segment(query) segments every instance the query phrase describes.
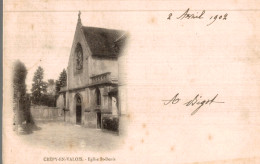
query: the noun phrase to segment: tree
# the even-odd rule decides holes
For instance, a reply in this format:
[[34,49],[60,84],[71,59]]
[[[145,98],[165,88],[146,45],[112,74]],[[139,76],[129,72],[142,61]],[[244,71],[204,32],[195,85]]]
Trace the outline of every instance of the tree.
[[[27,70],[25,66],[21,61],[17,60],[14,64],[13,81],[13,95],[14,109],[13,107],[14,113],[14,124],[18,126],[19,125],[24,121],[24,117],[23,117],[25,112],[23,106],[25,105],[23,100],[26,96],[26,86],[25,81],[27,74]],[[17,126],[16,128],[18,128]]]
[[26,86],[25,81],[27,74],[27,70],[25,66],[21,61],[17,60],[14,64],[13,82],[14,94],[14,102],[17,102],[19,96],[20,97],[24,97],[26,93]]
[[63,69],[63,70],[60,74],[59,80],[60,82],[61,87],[63,87],[67,85],[67,74],[65,69]]
[[50,95],[55,95],[56,89],[55,90],[55,86],[56,88],[55,83],[53,79],[49,79],[47,85],[47,94]]
[[46,92],[47,87],[47,83],[43,81],[44,72],[43,68],[39,66],[35,73],[34,74],[32,88],[31,90],[32,94],[32,100],[34,104],[41,104],[42,102],[42,97]]
[[[19,134],[18,126],[22,126],[22,122],[26,121],[26,124],[29,124],[34,125],[34,123],[30,110],[30,98],[29,94],[26,93],[26,86],[25,82],[27,74],[27,70],[25,66],[21,61],[17,60],[14,64],[13,77],[13,90],[14,110],[14,114],[15,112],[14,121],[14,125],[16,125],[16,129]],[[26,128],[26,127],[22,127],[24,131]]]
[[49,79],[47,85],[47,92],[42,95],[41,100],[41,105],[43,105],[51,107],[55,107],[56,104],[55,99],[56,101],[56,96],[55,83],[53,79]]
[[48,85],[51,84],[49,85],[54,85],[54,80],[52,79],[48,79]]
[[64,68],[62,72],[61,72],[58,80],[56,80],[56,93],[58,94],[60,90],[61,87],[63,87],[67,85],[67,74],[65,69]]

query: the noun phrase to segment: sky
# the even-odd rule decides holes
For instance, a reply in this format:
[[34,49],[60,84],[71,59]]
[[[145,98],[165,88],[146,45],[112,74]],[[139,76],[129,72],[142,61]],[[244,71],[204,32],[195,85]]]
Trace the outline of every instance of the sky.
[[[6,34],[4,37],[6,43],[4,47],[5,55],[7,66],[11,68],[14,61],[19,60],[24,63],[28,71],[27,78],[26,77],[27,90],[30,91],[31,86],[34,73],[40,65],[44,70],[44,80],[52,79],[56,80],[62,70],[67,68],[70,53],[74,35],[78,18],[78,11],[73,12],[14,12],[6,13],[8,20],[6,23]],[[119,29],[123,27],[114,20],[111,24],[111,16],[106,16],[102,13],[97,14],[93,13],[87,13],[81,12],[81,18],[83,26],[96,26],[98,27]],[[92,18],[98,16],[96,20]]]

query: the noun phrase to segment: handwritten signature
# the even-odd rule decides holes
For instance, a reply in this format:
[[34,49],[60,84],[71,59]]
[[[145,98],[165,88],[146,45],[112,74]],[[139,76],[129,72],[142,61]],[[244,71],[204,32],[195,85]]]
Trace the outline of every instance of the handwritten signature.
[[[223,102],[216,101],[216,100],[218,96],[218,94],[216,94],[213,98],[209,99],[203,99],[198,93],[193,99],[189,100],[182,105],[189,106],[197,106],[197,108],[190,114],[192,115],[196,114],[202,106],[206,105],[206,104],[210,105],[214,103],[225,103]],[[161,100],[164,101],[164,105],[175,104],[179,103],[182,100],[178,97],[179,95],[179,93],[177,93],[172,99],[168,100]]]
[[[207,11],[203,10],[200,12],[195,12],[197,13],[193,12],[193,14],[188,7],[188,9],[186,11],[179,16],[178,16],[175,18],[179,20],[188,19],[205,19],[206,12]],[[224,14],[210,15],[210,17],[208,19],[211,21],[206,25],[209,26],[215,22],[217,20],[223,20],[221,21],[227,20],[228,14],[226,13]],[[173,15],[173,13],[169,13],[167,19],[170,20],[172,19]]]

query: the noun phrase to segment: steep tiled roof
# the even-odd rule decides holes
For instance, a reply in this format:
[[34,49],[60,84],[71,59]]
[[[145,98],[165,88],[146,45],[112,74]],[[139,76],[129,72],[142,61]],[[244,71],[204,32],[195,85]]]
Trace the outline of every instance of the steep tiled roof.
[[120,51],[123,47],[125,43],[125,38],[123,44],[117,44],[118,39],[122,38],[126,33],[124,31],[108,29],[94,27],[90,27],[82,26],[82,29],[87,42],[89,46],[93,56],[113,57],[116,57],[121,54],[119,53],[122,51]]

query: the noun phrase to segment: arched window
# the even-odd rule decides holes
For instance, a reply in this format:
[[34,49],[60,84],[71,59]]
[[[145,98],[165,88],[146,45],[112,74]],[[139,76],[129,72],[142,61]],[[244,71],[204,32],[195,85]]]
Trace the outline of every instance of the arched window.
[[81,47],[80,43],[78,43],[75,50],[75,60],[76,70],[81,70],[83,67],[83,54],[82,45]]
[[101,105],[101,96],[99,88],[96,88],[96,92],[95,90],[96,94],[96,103],[97,105]]
[[77,106],[81,105],[81,97],[78,95],[76,95],[75,99],[76,97],[76,104]]

